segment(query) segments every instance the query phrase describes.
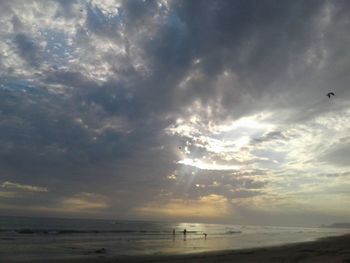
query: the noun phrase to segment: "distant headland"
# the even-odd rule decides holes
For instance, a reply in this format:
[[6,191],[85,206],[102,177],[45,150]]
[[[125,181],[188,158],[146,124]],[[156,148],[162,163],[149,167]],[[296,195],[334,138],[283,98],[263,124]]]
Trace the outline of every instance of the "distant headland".
[[320,227],[325,228],[350,228],[350,223],[332,223],[334,224],[327,225],[323,225]]

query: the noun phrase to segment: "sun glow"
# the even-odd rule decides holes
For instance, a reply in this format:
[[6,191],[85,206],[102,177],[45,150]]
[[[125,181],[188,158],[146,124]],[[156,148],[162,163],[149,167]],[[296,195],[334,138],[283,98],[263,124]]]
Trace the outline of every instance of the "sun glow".
[[195,167],[202,170],[238,170],[240,167],[236,165],[225,165],[213,163],[206,163],[198,159],[192,159],[186,158],[188,159],[184,159],[177,162],[179,164]]
[[169,200],[168,202],[164,203],[153,202],[145,205],[144,207],[140,207],[134,210],[138,214],[145,215],[160,216],[174,218],[187,218],[191,217],[196,218],[221,218],[226,217],[229,213],[229,200],[225,197],[221,195],[211,194],[212,195],[202,196],[197,199],[182,199],[178,198]]

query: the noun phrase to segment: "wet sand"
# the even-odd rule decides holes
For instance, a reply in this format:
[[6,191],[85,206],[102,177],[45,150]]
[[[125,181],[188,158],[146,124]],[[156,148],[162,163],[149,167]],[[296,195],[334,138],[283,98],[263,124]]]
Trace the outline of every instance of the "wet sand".
[[174,263],[183,262],[200,262],[205,263],[214,262],[254,262],[258,263],[265,262],[285,263],[294,262],[305,262],[350,263],[350,234],[344,236],[324,238],[316,241],[286,245],[278,247],[271,247],[252,249],[224,251],[196,253],[181,255],[160,255],[134,256],[128,256],[114,257],[108,256],[108,251],[105,251],[104,254],[82,255],[82,257],[53,259],[54,258],[45,258],[38,260],[25,259],[5,262],[26,262],[35,263],[39,262],[76,263],[101,263],[124,262],[149,262],[147,263],[168,262]]

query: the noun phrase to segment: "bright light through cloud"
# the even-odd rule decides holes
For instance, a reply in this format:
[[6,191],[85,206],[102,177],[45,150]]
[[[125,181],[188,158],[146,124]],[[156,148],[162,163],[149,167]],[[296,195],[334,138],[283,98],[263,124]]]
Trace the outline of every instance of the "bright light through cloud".
[[271,112],[267,113],[262,113],[249,116],[240,118],[237,120],[221,125],[219,125],[213,130],[219,133],[231,131],[233,130],[246,128],[254,130],[264,130],[273,129],[275,125],[272,125],[274,124],[268,122],[268,119],[270,119],[272,114]]
[[[256,139],[272,131],[276,128],[275,124],[271,123],[271,113],[262,113],[241,118],[234,121],[227,121],[223,123],[215,125],[211,124],[207,126],[203,122],[199,116],[192,116],[185,120],[184,119],[178,120],[176,126],[171,126],[166,130],[169,134],[183,138],[187,141],[186,145],[181,152],[179,163],[205,170],[236,170],[242,168],[243,164],[255,159],[268,160],[265,156],[256,156],[251,152],[252,145]],[[201,157],[197,156],[192,153],[198,147],[204,149],[201,153]],[[271,161],[276,164],[276,159]],[[196,105],[197,110],[200,107]]]
[[233,165],[223,165],[212,163],[206,163],[196,159],[195,160],[189,159],[184,159],[177,162],[180,164],[186,165],[198,168],[198,169],[207,170],[234,170],[232,171],[239,169],[239,166]]

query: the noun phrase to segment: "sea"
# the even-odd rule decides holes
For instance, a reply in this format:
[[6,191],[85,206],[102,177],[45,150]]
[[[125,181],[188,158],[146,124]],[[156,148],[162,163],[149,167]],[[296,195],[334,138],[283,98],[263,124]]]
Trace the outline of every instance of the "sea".
[[[66,258],[72,258],[99,254],[108,257],[121,257],[126,256],[183,254],[210,251],[230,250],[263,247],[310,241],[323,237],[336,236],[350,233],[350,229],[330,228],[281,227],[273,226],[232,225],[216,224],[169,222],[141,221],[113,220],[47,218],[18,217],[0,217],[0,259],[7,261],[19,259]],[[185,228],[187,235],[183,234]]]

